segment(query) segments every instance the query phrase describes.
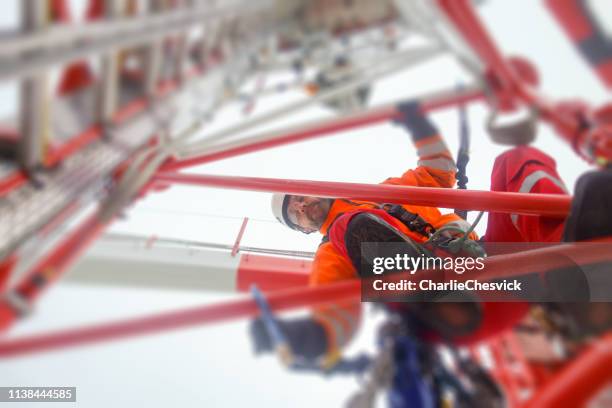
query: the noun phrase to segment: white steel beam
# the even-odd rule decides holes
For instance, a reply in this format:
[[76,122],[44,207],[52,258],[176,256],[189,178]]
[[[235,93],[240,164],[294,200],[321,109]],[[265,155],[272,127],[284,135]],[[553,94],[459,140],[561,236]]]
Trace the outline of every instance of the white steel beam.
[[[262,248],[240,247],[240,252],[236,256],[232,256],[232,245],[227,245],[162,238],[115,234],[107,234],[97,241],[64,278],[62,282],[91,285],[109,285],[148,288],[233,292],[239,289],[243,290],[255,281],[265,287],[280,285],[283,274],[300,274],[305,282],[310,269],[310,259],[315,255],[311,252],[289,251]],[[263,256],[255,254],[267,254]]]
[[[39,34],[27,34],[0,38],[0,80],[27,76],[44,70],[54,65],[63,65],[75,60],[116,50],[144,45],[168,36],[182,33],[210,21],[238,15],[242,18],[254,18],[253,15],[273,6],[273,1],[241,2],[214,8],[200,6],[195,8],[184,8],[166,11],[153,15],[148,15],[109,21],[92,22],[85,25],[73,25],[52,27]],[[272,22],[263,27],[262,31],[270,30]]]
[[[20,121],[20,135],[18,151],[18,163],[27,170],[33,170],[42,163],[44,133],[48,131],[47,90],[46,74],[41,72],[25,78],[22,82],[20,93],[21,112]],[[48,12],[48,0],[24,0],[22,6],[22,23],[23,31],[27,33],[41,32],[47,24]]]
[[225,251],[165,245],[156,245],[148,246],[146,240],[128,242],[105,237],[95,243],[66,276],[64,282],[105,285],[130,286],[156,288],[225,291],[234,291],[240,257],[232,257],[229,251]]
[[[101,76],[99,84],[98,105],[98,119],[103,126],[107,126],[111,123],[113,115],[117,109],[119,92],[119,55],[117,51],[112,51],[102,56],[102,63]],[[121,14],[121,0],[105,0],[105,13],[107,19],[117,19]]]

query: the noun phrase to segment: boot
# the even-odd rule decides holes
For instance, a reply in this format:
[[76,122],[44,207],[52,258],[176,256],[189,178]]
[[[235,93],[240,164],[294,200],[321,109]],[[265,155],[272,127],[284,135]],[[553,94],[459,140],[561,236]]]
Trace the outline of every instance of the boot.
[[[374,259],[378,257],[393,257],[397,254],[419,257],[424,251],[417,243],[381,218],[371,213],[362,213],[353,217],[348,225],[344,239],[346,248],[349,258],[361,277],[369,277],[373,276]],[[396,243],[396,245],[386,245],[384,244]]]

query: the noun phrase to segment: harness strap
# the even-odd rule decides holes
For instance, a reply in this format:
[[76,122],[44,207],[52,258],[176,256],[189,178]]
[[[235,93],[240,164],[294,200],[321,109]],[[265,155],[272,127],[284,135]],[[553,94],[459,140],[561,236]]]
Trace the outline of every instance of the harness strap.
[[424,236],[425,237],[430,237],[435,232],[435,228],[418,214],[417,213],[413,213],[407,210],[403,206],[396,204],[390,204],[386,203],[381,205],[380,208],[386,211],[390,215],[402,222],[407,227],[412,231]]
[[[402,206],[397,204],[384,203],[378,206],[371,206],[374,208],[378,208],[383,210],[404,224],[408,229],[425,237],[430,237],[434,234],[436,230],[434,227],[418,214],[409,211]],[[327,233],[323,238],[319,246],[329,242],[329,237]],[[329,226],[328,231],[329,231],[336,220],[345,213],[340,213]],[[360,206],[367,205],[365,204],[357,204]]]

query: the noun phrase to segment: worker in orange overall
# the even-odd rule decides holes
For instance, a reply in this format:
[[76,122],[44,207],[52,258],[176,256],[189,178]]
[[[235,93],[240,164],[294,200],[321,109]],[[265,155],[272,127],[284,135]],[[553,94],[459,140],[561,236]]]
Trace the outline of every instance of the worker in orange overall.
[[[277,219],[286,226],[307,234],[319,231],[324,237],[315,255],[309,282],[312,287],[359,277],[359,244],[363,242],[399,242],[407,239],[417,246],[426,242],[434,230],[451,225],[466,232],[471,225],[455,214],[442,214],[437,208],[411,205],[390,205],[382,203],[279,194],[275,194],[272,200],[272,209]],[[360,301],[348,301],[316,308],[309,318],[278,322],[294,353],[310,361],[316,361],[323,367],[331,367],[338,359],[341,351],[349,342],[358,328],[361,311]],[[451,154],[436,128],[428,119],[421,114],[419,103],[412,102],[400,106],[401,118],[397,121],[410,132],[419,157],[417,168],[406,171],[401,177],[388,178],[382,184],[413,186],[453,188],[455,182],[456,166]],[[446,315],[449,319],[448,324],[465,325],[469,330],[458,329],[455,333],[462,333],[456,340],[475,338],[482,338],[482,331],[489,332],[488,326],[493,322],[498,326],[500,322],[509,321],[501,324],[500,328],[507,328],[514,323],[513,314],[522,315],[525,309],[519,307],[507,312],[504,319],[484,313],[479,316],[471,316],[482,311],[472,303],[466,303],[469,307],[461,307],[456,303],[436,303],[442,313],[436,319],[439,328]],[[272,351],[272,343],[261,321],[256,320],[251,327],[256,352]],[[471,238],[476,238],[472,232]]]

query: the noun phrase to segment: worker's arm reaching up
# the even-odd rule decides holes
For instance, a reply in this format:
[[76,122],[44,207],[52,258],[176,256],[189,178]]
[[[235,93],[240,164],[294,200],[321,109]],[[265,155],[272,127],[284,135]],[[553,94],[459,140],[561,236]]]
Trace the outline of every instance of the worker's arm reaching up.
[[420,106],[416,101],[400,105],[399,109],[402,113],[401,118],[394,121],[403,126],[411,135],[418,157],[417,168],[408,170],[400,177],[386,179],[383,184],[405,185],[431,187],[445,187],[452,188],[455,184],[455,175],[457,171],[453,157],[437,129],[429,119],[421,113]]
[[[361,313],[361,303],[357,301],[340,301],[333,304],[314,308],[311,316],[290,321],[281,321],[279,325],[295,355],[313,361],[318,361],[329,368],[338,357],[341,349],[349,343],[359,325]],[[455,163],[447,147],[434,126],[421,112],[418,103],[410,103],[401,106],[402,118],[396,121],[405,127],[409,132],[417,150],[418,158],[417,168],[407,171],[400,177],[387,179],[383,184],[388,184],[433,187],[453,187],[455,183]],[[316,252],[310,278],[310,286],[318,286],[356,278],[358,274],[350,260],[340,253],[329,240],[324,240]],[[381,203],[353,203],[349,200],[336,200],[332,205],[321,233],[327,234],[327,229],[341,214],[363,208],[375,208]],[[416,212],[428,222],[438,227],[449,222],[457,221],[457,215],[442,216],[437,208],[429,207],[414,207],[411,211]],[[260,323],[255,322],[252,327],[252,333],[257,351],[272,351],[271,342]]]

